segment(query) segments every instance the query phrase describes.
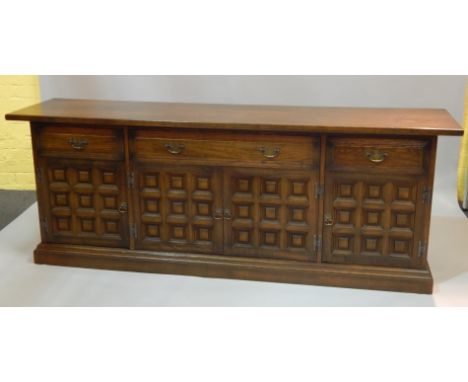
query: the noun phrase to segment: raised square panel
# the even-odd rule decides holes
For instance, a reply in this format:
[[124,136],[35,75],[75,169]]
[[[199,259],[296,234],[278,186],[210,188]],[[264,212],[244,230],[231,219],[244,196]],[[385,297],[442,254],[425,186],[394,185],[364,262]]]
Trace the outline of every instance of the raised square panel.
[[365,211],[364,213],[365,219],[365,223],[366,225],[375,226],[380,226],[381,224],[381,212],[379,211]]
[[119,229],[119,226],[118,221],[114,220],[109,220],[105,219],[104,222],[104,229],[105,233],[112,234],[117,234]]
[[146,236],[148,237],[155,238],[159,238],[160,236],[160,226],[157,224],[147,224],[146,227]]
[[117,200],[115,196],[107,196],[103,198],[103,200],[104,208],[109,209],[116,209],[117,207]]
[[170,184],[171,188],[176,189],[183,189],[184,187],[184,176],[182,175],[170,175]]
[[381,199],[382,197],[382,186],[378,185],[369,185],[367,189],[367,194],[368,198],[375,199]]
[[263,206],[263,218],[267,220],[278,220],[279,216],[279,214],[278,207],[274,206]]
[[340,184],[342,185],[338,185],[338,196],[341,197],[348,198],[353,196],[353,185],[347,184]]
[[349,250],[350,248],[350,239],[347,237],[338,237],[337,240],[337,245],[338,249],[345,250]]
[[236,217],[239,218],[251,218],[250,205],[238,205],[236,206],[237,212]]
[[351,223],[352,213],[350,210],[337,210],[336,213],[336,223],[339,224],[349,224]]
[[55,196],[55,204],[58,206],[68,206],[68,194],[64,193],[56,193]]
[[70,231],[70,218],[68,217],[60,217],[56,218],[56,224],[57,230],[62,231]]
[[263,182],[262,193],[271,194],[279,194],[279,184],[280,180],[278,179],[264,179]]
[[393,224],[395,227],[404,228],[412,228],[413,226],[413,214],[404,213],[398,212],[394,212],[393,215]]
[[94,219],[81,219],[81,230],[85,232],[94,232]]
[[91,195],[78,195],[78,199],[80,207],[87,208],[92,208],[93,206],[93,200]]
[[211,234],[211,228],[205,227],[194,227],[195,239],[197,241],[204,241],[208,242],[212,241]]
[[393,252],[397,254],[408,254],[409,252],[409,242],[408,240],[400,239],[394,239],[393,242]]
[[115,173],[113,172],[108,171],[104,171],[103,174],[103,183],[106,184],[115,184],[116,182],[115,177]]
[[382,253],[382,238],[380,237],[362,237],[362,242],[361,249],[364,255],[367,254],[377,255],[381,255]]
[[204,177],[200,176],[198,177],[197,178],[197,190],[201,190],[203,191],[210,190],[210,180],[208,177]]
[[172,201],[171,204],[171,213],[174,214],[178,214],[180,215],[185,213],[185,202],[183,201]]
[[91,171],[89,170],[78,170],[78,182],[83,183],[90,183],[91,181]]
[[143,181],[144,187],[151,188],[158,188],[159,184],[159,175],[155,173],[150,173],[152,174],[144,174],[143,179]]
[[146,199],[145,202],[145,211],[147,212],[154,213],[158,213],[159,211],[159,200],[155,199]]
[[251,232],[248,230],[244,230],[240,229],[235,231],[235,239],[237,243],[244,244],[251,244]]
[[300,196],[304,196],[306,195],[307,183],[306,181],[293,180],[295,181],[291,181],[291,192],[293,195]]
[[237,190],[240,192],[245,192],[243,193],[251,192],[252,184],[252,179],[248,178],[241,178],[237,179]]
[[306,222],[306,209],[304,208],[291,207],[290,210],[290,220],[294,222]]
[[211,211],[210,204],[208,203],[198,202],[196,203],[197,209],[197,215],[206,216],[211,216]]
[[186,238],[186,227],[184,226],[172,226],[171,229],[171,235],[173,239],[178,240],[185,240]]
[[53,169],[52,172],[52,180],[55,181],[66,181],[66,173],[65,169]]
[[289,247],[294,248],[304,248],[306,243],[306,234],[304,233],[288,233],[288,241]]
[[409,187],[399,186],[397,186],[397,199],[400,200],[410,200],[411,195],[411,191]]
[[279,233],[276,231],[262,231],[261,233],[262,245],[269,246],[273,246],[277,247],[279,244]]

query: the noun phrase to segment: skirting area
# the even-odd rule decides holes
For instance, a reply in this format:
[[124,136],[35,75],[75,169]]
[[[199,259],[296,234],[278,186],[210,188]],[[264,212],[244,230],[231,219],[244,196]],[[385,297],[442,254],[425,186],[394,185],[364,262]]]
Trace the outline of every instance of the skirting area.
[[409,293],[376,291],[342,288],[199,277],[88,269],[33,264],[33,252],[39,241],[37,205],[35,204],[0,232],[0,305],[5,306],[454,306],[468,306],[468,219],[461,217],[447,217],[433,216],[429,252],[429,260],[434,279],[434,295],[424,295]]

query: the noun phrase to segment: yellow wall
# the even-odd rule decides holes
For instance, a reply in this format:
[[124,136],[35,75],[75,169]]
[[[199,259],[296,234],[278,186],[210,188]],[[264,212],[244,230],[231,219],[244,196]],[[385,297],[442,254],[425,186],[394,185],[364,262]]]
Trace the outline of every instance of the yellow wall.
[[5,114],[35,103],[40,102],[39,81],[37,76],[24,75],[16,76],[6,76],[0,75],[0,189],[35,189],[32,153],[29,126],[28,122],[8,121],[5,120]]

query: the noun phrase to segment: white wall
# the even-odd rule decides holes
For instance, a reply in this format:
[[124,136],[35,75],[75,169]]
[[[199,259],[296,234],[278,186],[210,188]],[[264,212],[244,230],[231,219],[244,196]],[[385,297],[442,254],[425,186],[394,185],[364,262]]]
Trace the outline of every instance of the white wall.
[[[56,97],[153,101],[220,103],[331,106],[400,107],[445,108],[462,124],[465,92],[468,76],[40,76],[43,100]],[[433,212],[438,215],[461,215],[456,200],[456,174],[460,137],[442,137],[439,141]]]

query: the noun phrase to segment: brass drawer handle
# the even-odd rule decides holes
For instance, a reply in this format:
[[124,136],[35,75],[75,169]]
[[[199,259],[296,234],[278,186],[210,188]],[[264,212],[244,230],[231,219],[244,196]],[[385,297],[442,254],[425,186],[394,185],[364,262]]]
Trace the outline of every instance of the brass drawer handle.
[[230,209],[226,209],[224,212],[224,219],[226,220],[230,220],[232,219],[232,215]]
[[277,147],[274,148],[270,147],[260,147],[258,150],[262,153],[265,158],[272,159],[276,158],[280,153],[281,149]]
[[119,213],[123,214],[127,212],[128,210],[128,204],[126,202],[122,202],[119,207],[118,209]]
[[223,217],[223,210],[221,209],[216,209],[214,214],[213,217],[216,220],[221,220]]
[[176,143],[165,143],[164,146],[168,152],[174,155],[176,155],[180,154],[184,151],[185,147],[185,145],[184,144]]
[[68,141],[72,148],[78,151],[84,150],[88,143],[87,139],[71,137]]
[[380,151],[381,150],[375,149],[371,149],[373,150],[367,150],[365,151],[365,155],[367,159],[374,163],[380,163],[384,161],[388,156],[388,153]]
[[324,225],[327,226],[332,226],[333,224],[333,219],[330,214],[325,214],[324,219]]

